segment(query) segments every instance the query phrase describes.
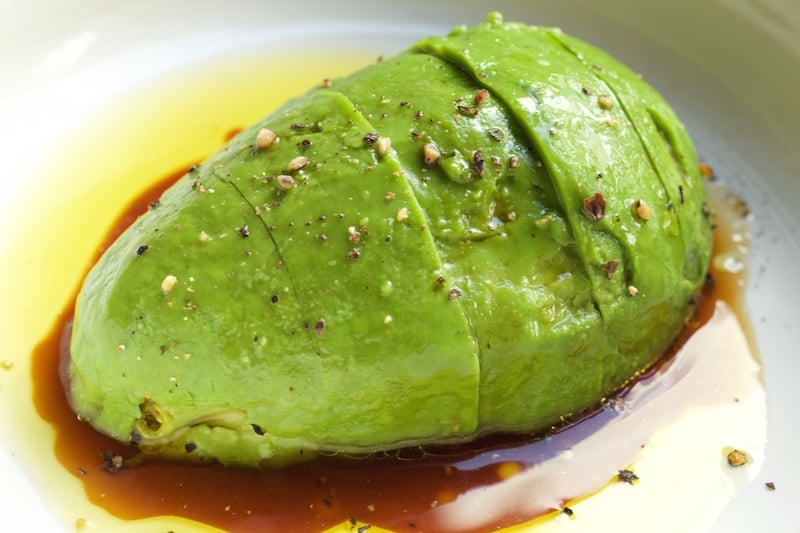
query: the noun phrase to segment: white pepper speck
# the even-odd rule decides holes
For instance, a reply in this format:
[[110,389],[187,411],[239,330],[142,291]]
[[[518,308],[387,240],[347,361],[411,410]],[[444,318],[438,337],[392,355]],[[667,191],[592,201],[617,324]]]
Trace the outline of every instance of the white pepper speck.
[[272,145],[278,138],[277,134],[273,131],[267,128],[261,128],[258,132],[256,138],[256,147],[260,149],[265,149]]
[[423,146],[423,160],[426,166],[435,166],[439,161],[441,157],[441,153],[435,145],[431,143],[425,143]]
[[296,182],[291,176],[287,175],[280,175],[276,178],[279,188],[283,190],[288,190],[296,186]]
[[168,294],[173,290],[177,283],[178,279],[173,275],[167,275],[163,280],[161,284],[161,288],[164,294]]
[[643,220],[648,221],[652,216],[652,211],[648,204],[643,200],[640,199],[636,201],[635,206],[637,215]]
[[597,99],[599,106],[604,109],[609,110],[614,107],[614,101],[612,97],[608,95],[600,95]]
[[380,137],[376,144],[376,150],[379,155],[386,155],[391,148],[391,139],[388,137]]
[[288,172],[295,172],[305,167],[308,163],[308,159],[304,156],[299,156],[293,159],[288,163],[287,168]]

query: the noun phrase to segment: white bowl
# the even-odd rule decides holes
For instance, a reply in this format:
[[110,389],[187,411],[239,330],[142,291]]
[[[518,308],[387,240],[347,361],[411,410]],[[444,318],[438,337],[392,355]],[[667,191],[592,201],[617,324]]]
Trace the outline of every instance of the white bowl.
[[[800,285],[795,280],[800,257],[800,110],[800,8],[795,0],[739,0],[654,2],[573,0],[559,1],[439,2],[415,0],[389,4],[347,1],[275,3],[254,0],[105,2],[85,0],[60,3],[35,0],[0,7],[3,30],[0,34],[0,162],[0,250],[3,260],[0,269],[0,359],[13,366],[0,371],[0,509],[5,523],[24,523],[27,530],[72,529],[74,524],[64,518],[90,508],[73,476],[41,472],[41,463],[58,468],[52,457],[52,429],[32,414],[29,354],[71,295],[101,235],[127,200],[148,183],[104,183],[96,167],[126,160],[135,149],[142,173],[149,181],[172,169],[160,167],[166,147],[125,146],[125,123],[93,153],[69,160],[55,156],[82,139],[87,124],[98,124],[115,103],[137,101],[146,106],[148,91],[177,72],[201,72],[203,65],[260,53],[276,57],[307,57],[315,69],[313,55],[323,49],[361,60],[398,51],[420,36],[442,33],[457,25],[482,21],[488,9],[503,11],[506,19],[559,27],[610,52],[637,71],[664,94],[687,125],[703,158],[749,205],[754,215],[751,280],[745,297],[763,367],[768,403],[768,447],[761,471],[716,520],[715,532],[800,530],[800,465],[795,456],[800,402],[795,381],[800,375],[800,359],[796,355],[800,318],[793,305],[800,300]],[[180,146],[180,125],[167,124],[175,129],[176,152],[199,157],[209,152],[222,132],[210,130],[208,145]],[[106,199],[114,191],[120,202],[92,204],[98,189]],[[81,217],[79,237],[66,232],[76,225],[58,222]],[[25,413],[33,415],[23,428],[15,423]],[[660,523],[635,525],[661,531]],[[775,491],[765,490],[767,480],[775,483]],[[283,68],[304,68],[301,61]]]

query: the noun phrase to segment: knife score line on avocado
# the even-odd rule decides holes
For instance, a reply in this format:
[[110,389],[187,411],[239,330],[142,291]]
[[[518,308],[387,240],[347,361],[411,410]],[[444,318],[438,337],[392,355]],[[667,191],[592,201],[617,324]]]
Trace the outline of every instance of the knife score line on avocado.
[[[368,454],[405,446],[465,442],[488,432],[539,432],[598,403],[652,364],[679,333],[702,283],[710,254],[710,224],[700,211],[706,196],[697,170],[676,177],[698,185],[680,189],[681,203],[672,202],[659,166],[696,158],[677,118],[670,129],[681,150],[667,158],[662,144],[644,140],[629,112],[598,97],[610,86],[553,38],[551,30],[508,23],[494,13],[480,26],[421,41],[408,51],[305,93],[243,132],[163,195],[160,207],[137,221],[109,250],[90,273],[78,299],[67,392],[73,409],[96,428],[124,442],[132,435],[145,456],[252,466],[279,466],[324,453]],[[629,70],[605,58],[600,63],[630,86],[631,94],[615,93],[613,98],[646,115],[647,99],[667,105]],[[281,141],[253,151],[259,132],[267,126]],[[365,137],[371,131],[392,142],[382,155]],[[272,246],[255,248],[251,243],[264,229]],[[315,139],[306,145],[289,141],[300,132]],[[585,199],[594,197],[599,207],[587,216]],[[642,218],[636,202],[645,202],[651,211]],[[439,155],[425,162],[426,145]],[[147,236],[147,254],[135,254]],[[274,177],[294,176],[281,187]]]
[[[258,216],[258,211],[255,206],[249,203],[247,199],[236,186],[235,184],[225,179],[223,176],[217,175],[217,178],[221,181],[223,185],[233,188],[243,201],[249,205],[255,215]],[[265,231],[270,242],[283,265],[286,264],[281,254],[277,244],[272,236],[270,227],[259,216],[258,220],[262,222],[261,226]],[[287,266],[287,274],[291,282],[290,285],[295,297],[299,300],[295,287],[297,287],[292,275]]]
[[[645,114],[638,113],[629,106],[626,98],[621,98],[619,94],[621,90],[631,93],[631,89],[624,79],[598,66],[591,61],[617,62],[602,51],[590,47],[558,31],[551,36],[578,60],[591,67],[596,76],[605,82],[633,126],[637,130],[639,137],[663,188],[669,199],[668,209],[689,209],[695,213],[674,218],[676,223],[685,240],[685,245],[688,250],[693,250],[697,244],[685,236],[694,233],[698,224],[705,224],[710,214],[706,201],[701,204],[699,212],[692,198],[685,195],[684,187],[692,188],[694,185],[688,177],[697,175],[699,164],[693,151],[685,149],[692,146],[691,140],[684,128],[677,128],[672,125],[679,123],[679,119],[652,88],[647,86],[640,87],[642,97],[647,99],[648,105],[644,108]],[[678,174],[670,172],[671,166],[662,162],[665,152],[673,162]],[[695,258],[692,265],[693,277],[698,275],[697,270],[702,267],[700,258]],[[688,218],[692,223],[690,229],[682,228]]]

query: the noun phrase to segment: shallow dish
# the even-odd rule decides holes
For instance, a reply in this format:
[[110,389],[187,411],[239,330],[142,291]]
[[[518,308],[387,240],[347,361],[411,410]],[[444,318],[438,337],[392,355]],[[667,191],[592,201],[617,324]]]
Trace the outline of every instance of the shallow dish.
[[[238,0],[223,4],[137,2],[133,3],[72,2],[67,6],[31,2],[2,8],[6,29],[0,36],[0,125],[0,150],[4,171],[0,179],[0,295],[0,358],[4,362],[0,375],[0,508],[7,523],[26,523],[26,528],[73,529],[77,518],[91,515],[95,525],[134,530],[147,527],[141,522],[123,524],[87,503],[79,483],[54,459],[51,427],[36,417],[31,398],[29,355],[69,298],[104,231],[124,205],[148,183],[109,183],[98,169],[110,168],[135,152],[141,175],[150,181],[174,169],[163,165],[165,151],[199,158],[210,152],[225,133],[215,124],[167,121],[157,147],[126,143],[127,124],[176,87],[163,81],[202,73],[205,64],[236,66],[242,57],[269,57],[271,68],[306,70],[310,84],[321,71],[334,76],[382,55],[398,51],[418,38],[484,19],[487,5],[476,1],[431,3],[412,1],[390,6],[349,2],[309,2],[279,6],[257,1]],[[800,373],[800,360],[793,355],[800,323],[793,304],[800,300],[800,286],[792,281],[800,256],[800,175],[800,108],[795,101],[800,89],[800,11],[792,0],[729,0],[701,4],[684,0],[668,4],[627,0],[610,3],[572,0],[559,2],[497,2],[490,7],[504,12],[506,19],[557,26],[606,50],[639,72],[670,100],[694,137],[702,159],[747,202],[753,214],[750,283],[745,296],[761,361],[768,403],[766,455],[757,476],[738,489],[735,500],[718,516],[714,509],[688,527],[721,531],[796,531],[800,525],[800,512],[794,503],[800,494],[800,471],[792,445],[800,436],[795,409],[800,405],[793,381]],[[676,505],[674,513],[697,514],[678,496],[685,488],[671,485],[661,505]],[[206,144],[181,145],[186,130],[209,127]],[[108,133],[94,151],[68,152],[99,132]],[[343,58],[327,65],[314,56],[322,51]],[[625,530],[611,511],[601,524]],[[266,109],[239,116],[233,122],[257,119]],[[304,87],[274,87],[286,97]],[[118,103],[138,102],[140,107],[119,111]],[[80,236],[66,232],[78,217]],[[190,117],[191,95],[187,93],[185,117]],[[116,123],[103,122],[103,116],[114,116]]]

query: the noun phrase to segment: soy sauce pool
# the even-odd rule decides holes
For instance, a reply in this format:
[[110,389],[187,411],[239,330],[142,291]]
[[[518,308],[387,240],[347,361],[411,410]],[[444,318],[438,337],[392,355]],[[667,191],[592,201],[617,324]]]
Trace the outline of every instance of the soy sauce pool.
[[[318,532],[342,524],[368,524],[395,531],[445,531],[474,532],[511,526],[545,515],[563,513],[570,501],[618,480],[617,474],[634,458],[628,450],[645,446],[647,435],[630,436],[617,429],[630,414],[646,408],[646,399],[655,395],[670,397],[678,374],[693,366],[692,356],[679,350],[694,334],[710,327],[721,305],[740,312],[745,271],[726,267],[743,253],[742,221],[745,207],[720,188],[715,193],[719,212],[711,274],[696,316],[689,323],[672,351],[630,386],[594,410],[564,422],[563,426],[547,437],[488,437],[467,446],[407,449],[381,457],[356,458],[326,457],[280,470],[256,471],[210,466],[152,463],[117,470],[110,457],[132,458],[136,449],[106,438],[76,418],[66,403],[58,371],[60,354],[67,350],[74,297],[34,353],[33,374],[37,410],[56,430],[55,451],[59,462],[82,481],[88,500],[123,520],[133,520],[152,516],[175,515],[228,531],[303,531]],[[527,476],[531,491],[526,505],[493,513],[488,506],[483,512],[489,519],[455,521],[444,511],[461,497]],[[133,201],[114,224],[97,250],[102,251],[182,173],[183,169],[163,178]],[[555,482],[547,475],[546,468],[570,454],[583,442],[599,436],[606,445],[599,445]],[[678,415],[678,407],[673,411],[650,411],[647,415],[653,428]],[[689,398],[681,391],[681,402],[710,401],[701,387],[702,398]],[[621,453],[609,454],[605,447],[617,448]]]

